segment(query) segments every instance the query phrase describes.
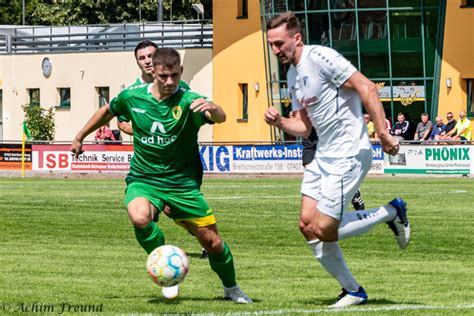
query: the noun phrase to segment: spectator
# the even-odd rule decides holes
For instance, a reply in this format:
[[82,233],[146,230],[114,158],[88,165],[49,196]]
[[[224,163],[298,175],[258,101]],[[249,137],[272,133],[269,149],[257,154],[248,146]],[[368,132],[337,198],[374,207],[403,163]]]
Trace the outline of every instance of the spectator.
[[374,124],[371,119],[370,114],[366,113],[364,115],[364,121],[367,127],[368,133],[370,139],[373,140],[375,139],[375,129]]
[[441,116],[437,116],[435,121],[436,123],[433,127],[430,137],[430,140],[440,140],[443,134],[445,134],[446,125],[443,122],[443,120]]
[[447,114],[447,118],[448,122],[446,125],[445,131],[442,134],[441,132],[440,139],[443,140],[450,140],[453,138],[452,137],[456,136],[456,131],[455,127],[457,123],[457,122],[454,118],[454,116],[452,112],[448,112]]
[[393,136],[399,140],[411,140],[410,129],[409,122],[405,120],[405,115],[402,113],[398,113],[397,117],[397,121],[392,128],[390,132]]
[[466,116],[466,112],[464,111],[460,111],[459,115],[460,117],[458,122],[457,122],[455,127],[456,131],[456,136],[452,137],[453,140],[463,140],[461,141],[471,140],[471,130],[470,121]]
[[104,125],[98,129],[95,135],[95,141],[98,142],[115,141],[116,139],[112,131],[109,127],[108,125]]
[[433,125],[431,121],[429,119],[429,115],[426,113],[422,113],[421,116],[421,121],[417,126],[414,137],[414,140],[428,140],[431,134],[432,128],[433,130]]

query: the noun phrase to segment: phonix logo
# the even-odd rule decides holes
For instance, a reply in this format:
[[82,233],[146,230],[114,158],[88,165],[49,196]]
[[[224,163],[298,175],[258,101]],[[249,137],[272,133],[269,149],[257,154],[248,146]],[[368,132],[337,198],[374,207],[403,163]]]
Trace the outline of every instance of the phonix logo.
[[454,147],[444,147],[440,148],[426,148],[425,153],[425,160],[438,161],[466,160],[470,160],[469,151],[469,147],[460,147],[462,148]]

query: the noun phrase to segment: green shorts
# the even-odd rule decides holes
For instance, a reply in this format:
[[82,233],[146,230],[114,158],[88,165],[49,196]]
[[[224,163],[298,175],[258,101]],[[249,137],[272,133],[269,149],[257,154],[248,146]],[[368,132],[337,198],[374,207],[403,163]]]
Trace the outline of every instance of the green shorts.
[[157,208],[160,213],[163,209],[165,204],[170,207],[171,217],[176,223],[186,228],[184,222],[189,223],[195,226],[200,227],[208,226],[216,223],[217,221],[212,211],[208,205],[199,189],[187,189],[165,188],[152,185],[147,183],[134,181],[128,184],[125,194],[125,208],[133,200],[139,197],[143,197],[147,199]]

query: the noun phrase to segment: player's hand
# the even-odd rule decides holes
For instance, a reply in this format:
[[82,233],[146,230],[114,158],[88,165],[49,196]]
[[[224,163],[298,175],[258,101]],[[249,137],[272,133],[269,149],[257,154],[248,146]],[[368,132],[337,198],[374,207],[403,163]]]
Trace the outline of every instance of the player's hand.
[[74,155],[75,159],[76,158],[84,152],[82,148],[82,141],[78,140],[74,140],[72,144],[71,145],[71,151]]
[[216,107],[213,103],[209,102],[203,98],[200,98],[195,100],[191,103],[190,108],[193,112],[203,112],[208,111],[212,113],[212,112]]
[[266,123],[272,126],[278,125],[281,119],[281,115],[280,113],[275,107],[271,106],[266,111],[264,115],[264,119]]
[[387,133],[384,137],[380,137],[380,141],[384,152],[394,156],[398,154],[399,148],[399,141],[391,135]]

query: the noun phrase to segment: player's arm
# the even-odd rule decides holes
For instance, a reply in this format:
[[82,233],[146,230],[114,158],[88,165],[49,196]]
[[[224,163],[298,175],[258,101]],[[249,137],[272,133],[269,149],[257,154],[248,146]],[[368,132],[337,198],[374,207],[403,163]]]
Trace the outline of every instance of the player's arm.
[[82,152],[82,143],[85,137],[86,137],[94,131],[100,127],[110,122],[110,121],[114,116],[109,109],[109,105],[107,104],[102,107],[96,111],[85,125],[79,132],[74,139],[71,145],[71,150],[77,158]]
[[379,98],[376,85],[358,71],[355,71],[343,85],[344,88],[348,88],[357,91],[366,110],[372,118],[375,128],[378,132],[378,136],[385,152],[395,156],[398,153],[399,143],[394,137],[393,138],[385,127],[385,115],[382,104]]
[[293,112],[294,114],[292,118],[288,118],[281,116],[280,112],[276,108],[272,106],[267,109],[264,115],[264,119],[266,123],[272,126],[275,126],[287,133],[294,136],[308,138],[311,133],[312,125],[308,117],[305,109],[298,110]]
[[203,112],[207,119],[215,123],[223,123],[226,119],[226,115],[222,108],[218,105],[214,104],[214,103],[203,98],[199,98],[194,100],[190,106],[190,109],[194,112]]
[[117,120],[117,125],[118,129],[122,131],[123,132],[128,135],[133,136],[133,129],[130,123],[129,122],[121,121]]

